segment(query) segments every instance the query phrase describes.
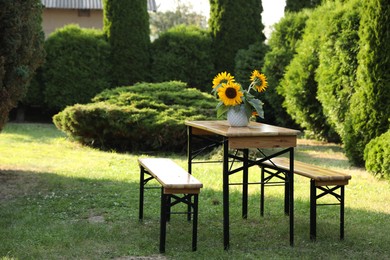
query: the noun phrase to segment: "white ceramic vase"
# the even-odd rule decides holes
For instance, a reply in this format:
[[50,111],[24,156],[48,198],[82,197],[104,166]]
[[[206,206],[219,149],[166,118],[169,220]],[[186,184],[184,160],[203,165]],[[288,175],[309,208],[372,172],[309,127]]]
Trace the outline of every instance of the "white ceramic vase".
[[231,107],[227,112],[227,119],[230,126],[236,127],[240,127],[247,126],[249,123],[249,119],[245,111],[245,106],[243,105],[238,106],[240,107]]

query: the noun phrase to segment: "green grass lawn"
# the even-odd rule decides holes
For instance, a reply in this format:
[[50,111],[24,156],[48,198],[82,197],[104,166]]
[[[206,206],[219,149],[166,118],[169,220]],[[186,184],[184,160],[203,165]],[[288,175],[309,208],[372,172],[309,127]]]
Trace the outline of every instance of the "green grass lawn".
[[[362,169],[353,168],[349,165],[341,146],[301,139],[296,150],[296,159],[352,174],[352,179],[346,189],[345,228],[345,241],[339,241],[338,207],[319,207],[317,219],[317,242],[311,242],[309,238],[309,180],[299,176],[295,176],[295,247],[289,247],[288,217],[283,214],[283,187],[266,187],[265,217],[259,217],[259,185],[250,185],[249,215],[247,220],[241,218],[241,193],[239,185],[231,187],[230,216],[230,251],[223,251],[222,228],[222,189],[221,166],[217,164],[196,164],[192,173],[205,184],[200,195],[198,237],[198,251],[191,252],[191,224],[187,222],[184,216],[173,215],[167,229],[166,254],[158,254],[159,234],[159,190],[149,190],[146,194],[143,223],[138,222],[138,196],[139,170],[136,159],[141,156],[160,156],[156,153],[138,154],[121,154],[96,150],[71,142],[51,124],[15,124],[9,123],[0,135],[0,259],[206,259],[390,259],[390,185],[388,181],[378,180]],[[186,155],[169,155],[179,164],[186,168]],[[250,178],[257,181],[260,177],[260,169],[251,168]],[[237,175],[231,178],[241,178]]]

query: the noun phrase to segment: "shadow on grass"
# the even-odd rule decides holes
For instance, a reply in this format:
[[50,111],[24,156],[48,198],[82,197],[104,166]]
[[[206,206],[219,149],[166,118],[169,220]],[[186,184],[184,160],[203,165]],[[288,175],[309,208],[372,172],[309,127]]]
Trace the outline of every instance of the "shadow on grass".
[[[72,258],[85,259],[103,259],[124,257],[147,256],[157,257],[159,238],[159,190],[148,190],[145,195],[144,218],[143,222],[138,221],[138,183],[132,182],[78,178],[68,178],[51,173],[31,172],[21,172],[1,170],[0,175],[0,230],[0,256],[8,256],[20,259],[68,259]],[[345,214],[345,241],[339,241],[338,207],[322,207],[318,209],[317,226],[317,242],[313,243],[309,239],[309,201],[295,200],[295,246],[291,249],[289,242],[288,217],[283,214],[283,198],[275,196],[266,196],[265,217],[259,217],[259,193],[251,194],[249,198],[249,217],[245,220],[241,218],[241,193],[233,190],[230,195],[230,237],[231,249],[227,252],[223,250],[222,233],[222,192],[205,188],[201,190],[199,207],[198,252],[191,252],[191,224],[181,215],[173,215],[167,229],[166,256],[176,259],[205,258],[211,259],[236,258],[314,258],[320,256],[326,258],[368,258],[383,259],[389,256],[390,238],[385,230],[390,230],[390,215],[347,208]]]

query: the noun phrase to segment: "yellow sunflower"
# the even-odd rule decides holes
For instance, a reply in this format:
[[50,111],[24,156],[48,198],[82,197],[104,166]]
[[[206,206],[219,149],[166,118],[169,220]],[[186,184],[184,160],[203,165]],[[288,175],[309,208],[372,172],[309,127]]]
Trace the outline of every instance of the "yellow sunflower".
[[233,83],[235,81],[234,76],[233,76],[229,73],[225,72],[221,72],[223,73],[220,73],[216,76],[214,78],[212,84],[213,82],[213,88],[215,88],[219,85],[224,83],[226,84]]
[[252,81],[258,92],[264,92],[267,86],[267,80],[265,75],[261,73],[257,70],[254,70],[251,75],[250,80]]
[[226,106],[234,106],[239,104],[242,103],[241,97],[244,95],[240,89],[240,85],[236,83],[232,82],[228,84],[224,83],[221,85],[223,86],[218,89],[218,95],[220,99],[224,104]]

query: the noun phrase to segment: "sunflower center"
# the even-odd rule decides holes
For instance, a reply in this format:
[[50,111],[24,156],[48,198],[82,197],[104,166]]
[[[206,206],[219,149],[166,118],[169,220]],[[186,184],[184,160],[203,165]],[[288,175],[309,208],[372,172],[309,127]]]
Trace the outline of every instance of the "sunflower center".
[[228,97],[229,99],[233,99],[236,98],[237,94],[237,92],[235,88],[234,88],[228,87],[230,88],[227,88],[225,92],[227,98]]

